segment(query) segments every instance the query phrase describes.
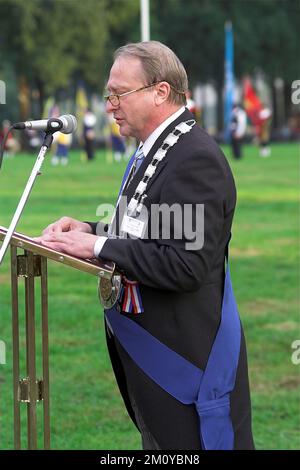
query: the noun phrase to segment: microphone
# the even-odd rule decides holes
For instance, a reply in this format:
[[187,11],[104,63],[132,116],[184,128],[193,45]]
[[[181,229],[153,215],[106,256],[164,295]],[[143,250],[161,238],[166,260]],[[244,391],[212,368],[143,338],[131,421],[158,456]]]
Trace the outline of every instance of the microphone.
[[73,132],[77,129],[77,121],[74,115],[69,114],[67,115],[63,115],[58,118],[53,118],[41,120],[29,121],[21,122],[13,124],[13,129],[22,130],[26,129],[33,130],[49,132],[54,132],[59,131],[65,134],[69,134]]

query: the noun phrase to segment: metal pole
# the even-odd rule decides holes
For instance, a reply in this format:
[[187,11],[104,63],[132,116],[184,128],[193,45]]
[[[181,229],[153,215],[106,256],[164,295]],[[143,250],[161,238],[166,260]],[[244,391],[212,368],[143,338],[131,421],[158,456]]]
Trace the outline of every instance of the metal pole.
[[18,395],[19,387],[19,319],[18,296],[18,283],[17,260],[17,248],[11,244],[11,285],[12,307],[12,325],[13,347],[13,388],[14,410],[14,448],[18,450],[21,448],[21,437],[20,408],[19,393]]
[[141,40],[144,41],[149,41],[150,39],[150,25],[149,4],[149,0],[140,0],[141,23]]
[[46,134],[44,142],[39,152],[38,156],[27,183],[18,205],[10,225],[7,232],[0,250],[0,264],[1,264],[11,239],[13,233],[15,229],[23,210],[31,191],[36,178],[40,173],[40,169],[44,160],[46,152],[51,145],[53,138],[52,134]]
[[28,449],[37,449],[37,431],[36,408],[37,395],[36,376],[36,362],[35,331],[35,312],[34,289],[34,256],[32,252],[25,251],[28,262],[28,274],[25,278],[25,294],[26,316],[26,359],[29,388],[29,400],[27,403],[27,410],[28,442]]
[[49,384],[49,352],[48,329],[48,294],[47,271],[47,258],[41,256],[41,302],[42,324],[42,346],[43,368],[43,399],[44,421],[44,449],[50,449],[50,411]]

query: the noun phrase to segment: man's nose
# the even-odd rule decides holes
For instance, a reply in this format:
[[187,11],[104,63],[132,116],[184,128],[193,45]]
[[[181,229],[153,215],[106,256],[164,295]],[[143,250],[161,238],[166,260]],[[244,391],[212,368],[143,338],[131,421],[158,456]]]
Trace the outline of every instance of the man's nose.
[[106,105],[106,112],[109,113],[113,112],[120,107],[120,103],[117,105],[112,105],[110,101],[111,100],[107,100]]
[[114,107],[110,102],[108,99],[106,102],[106,112],[109,113],[110,113],[114,111]]

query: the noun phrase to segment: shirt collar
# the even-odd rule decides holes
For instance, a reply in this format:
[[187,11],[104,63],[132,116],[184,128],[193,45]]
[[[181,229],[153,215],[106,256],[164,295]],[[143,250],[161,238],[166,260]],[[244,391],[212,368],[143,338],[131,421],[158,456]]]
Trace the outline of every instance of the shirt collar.
[[140,142],[139,149],[143,144],[143,153],[146,157],[148,154],[155,142],[158,138],[168,126],[180,116],[185,110],[185,106],[182,106],[182,107],[170,116],[155,129],[146,140],[144,143]]

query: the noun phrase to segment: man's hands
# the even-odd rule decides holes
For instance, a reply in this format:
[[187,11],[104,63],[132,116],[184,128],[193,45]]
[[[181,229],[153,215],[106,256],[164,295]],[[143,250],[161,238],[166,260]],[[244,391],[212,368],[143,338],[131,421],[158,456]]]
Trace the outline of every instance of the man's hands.
[[67,254],[85,259],[94,257],[94,245],[97,239],[97,236],[92,234],[91,228],[88,224],[69,217],[64,217],[46,227],[41,237],[34,238],[34,240],[44,246]]
[[43,231],[43,235],[44,235],[55,232],[56,233],[63,232],[78,231],[88,233],[92,233],[92,230],[89,224],[80,221],[72,218],[70,217],[62,217],[62,218],[55,222],[47,226]]

